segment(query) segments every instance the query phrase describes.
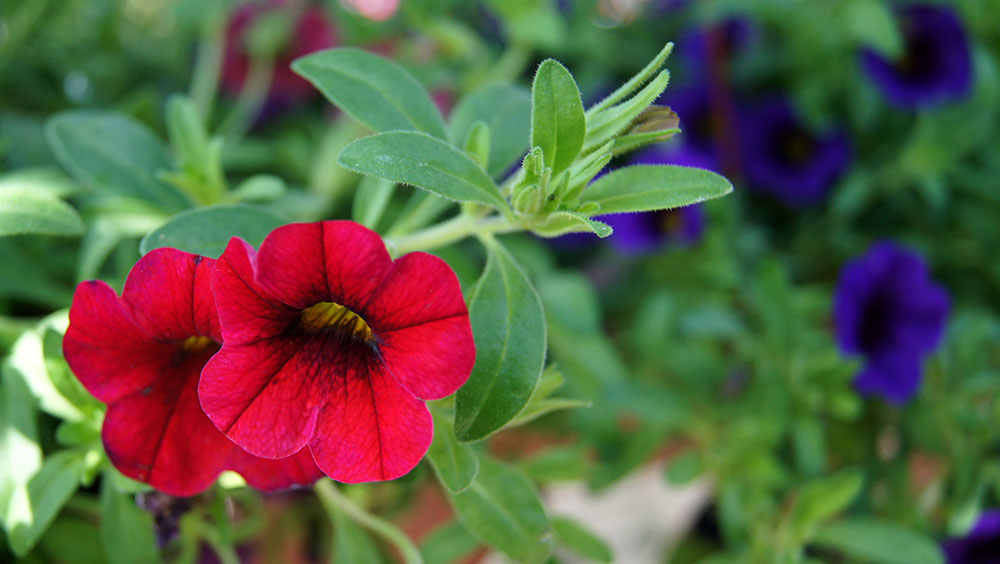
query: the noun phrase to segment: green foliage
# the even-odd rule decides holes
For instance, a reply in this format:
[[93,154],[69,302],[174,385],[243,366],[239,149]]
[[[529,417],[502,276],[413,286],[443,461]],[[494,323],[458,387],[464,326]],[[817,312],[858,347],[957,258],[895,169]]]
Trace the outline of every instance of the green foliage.
[[465,140],[476,121],[487,125],[489,129],[489,156],[486,170],[491,176],[496,177],[506,172],[517,159],[527,151],[531,124],[530,117],[531,95],[522,88],[504,83],[493,83],[477,89],[462,98],[450,114],[449,125],[452,139],[458,142]]
[[445,142],[422,133],[397,131],[378,134],[360,139],[345,147],[338,157],[338,161],[341,165],[357,172],[419,187],[451,200],[477,202],[492,205],[503,212],[509,209],[492,180],[468,155]]
[[478,441],[502,428],[524,410],[540,378],[545,358],[546,329],[541,303],[536,292],[522,270],[507,251],[497,241],[488,241],[489,256],[486,267],[469,298],[469,313],[477,350],[476,363],[467,383],[456,393],[455,433],[460,441]]
[[84,479],[87,466],[85,462],[86,451],[78,450],[69,450],[56,453],[45,459],[40,469],[30,479],[24,488],[16,490],[4,512],[2,521],[11,549],[16,555],[23,556],[32,548],[61,509],[77,489],[80,482]]
[[353,201],[352,214],[352,219],[371,229],[375,229],[383,215],[388,204],[395,190],[395,182],[375,177],[366,177],[360,182]]
[[551,168],[553,177],[569,167],[576,159],[583,145],[587,129],[586,119],[579,91],[573,77],[566,68],[553,59],[547,59],[541,63],[535,75],[532,87],[531,102],[531,145],[542,149],[545,166]]
[[727,179],[717,174],[703,169],[668,165],[636,165],[617,170],[602,177],[586,188],[582,197],[584,202],[593,202],[598,204],[602,213],[639,212],[673,208],[693,204],[728,194],[734,189]]
[[99,503],[101,526],[101,541],[110,564],[136,564],[156,562],[159,558],[153,534],[153,520],[150,514],[138,508],[131,493],[119,491],[110,471],[105,473],[102,480]]
[[422,131],[440,139],[448,138],[443,119],[425,89],[411,74],[394,62],[362,50],[353,48],[338,48],[308,55],[295,61],[292,66],[293,70],[313,83],[329,100],[355,119],[376,132],[398,130]]
[[832,523],[820,528],[812,538],[812,544],[833,549],[845,555],[877,564],[943,564],[945,560],[942,551],[935,542],[925,536],[910,529],[893,523],[870,518],[856,518]]
[[49,194],[29,189],[0,185],[0,236],[24,234],[67,235],[77,235],[83,232],[84,228],[83,222],[76,210],[62,200]]
[[451,501],[461,522],[478,537],[517,560],[528,564],[544,562],[551,551],[550,524],[534,486],[520,471],[487,458],[483,458],[476,478],[464,492],[451,495]]
[[434,439],[427,453],[427,458],[431,463],[442,484],[452,493],[459,493],[465,490],[473,481],[479,471],[479,459],[476,453],[470,445],[461,443],[456,438],[451,418],[445,416],[435,409],[432,413],[434,420]]
[[614,558],[612,551],[604,541],[575,521],[565,517],[551,517],[551,523],[556,543],[567,548],[591,561],[610,563]]
[[240,204],[201,208],[177,214],[162,226],[148,233],[140,242],[140,252],[144,254],[156,248],[169,247],[214,258],[221,255],[232,237],[240,237],[255,246],[259,245],[269,232],[288,222],[277,216],[260,208]]

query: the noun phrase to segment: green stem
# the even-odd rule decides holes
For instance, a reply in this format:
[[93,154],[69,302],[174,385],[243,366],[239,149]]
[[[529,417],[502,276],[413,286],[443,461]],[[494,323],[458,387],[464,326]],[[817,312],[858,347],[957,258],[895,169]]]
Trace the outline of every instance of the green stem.
[[203,524],[199,531],[202,538],[211,548],[216,554],[222,564],[241,564],[240,559],[233,546],[225,542],[219,532],[208,524]]
[[407,564],[423,564],[423,559],[418,549],[408,537],[398,528],[392,524],[368,512],[340,493],[331,480],[327,479],[320,479],[313,488],[332,521],[337,511],[341,512],[359,524],[378,534],[394,545],[398,550]]
[[270,89],[273,76],[273,60],[269,57],[256,56],[251,58],[249,69],[243,86],[236,103],[219,128],[219,133],[228,143],[233,144],[244,136],[249,129],[260,110],[266,101]]
[[386,238],[386,244],[392,254],[397,256],[419,250],[428,250],[441,247],[461,240],[469,236],[502,233],[521,230],[521,227],[513,224],[505,217],[496,215],[484,218],[479,218],[469,215],[461,214],[453,218],[437,225],[397,238]]
[[223,59],[225,43],[225,10],[216,9],[205,18],[198,47],[190,90],[190,95],[203,120],[208,124],[211,117],[211,112],[217,92]]

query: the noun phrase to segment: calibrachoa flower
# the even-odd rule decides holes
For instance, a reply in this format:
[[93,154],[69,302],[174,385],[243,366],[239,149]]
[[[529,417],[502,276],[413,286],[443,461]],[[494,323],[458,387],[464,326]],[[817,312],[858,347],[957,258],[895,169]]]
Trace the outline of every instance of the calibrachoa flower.
[[812,133],[801,123],[787,100],[780,98],[770,98],[742,110],[740,128],[745,172],[749,187],[759,192],[769,194],[789,206],[800,207],[816,203],[822,199],[832,184],[847,167],[850,157],[850,150],[846,136],[840,131],[832,131],[821,134]]
[[944,289],[931,280],[924,261],[917,255],[888,242],[875,244],[864,256],[844,265],[834,297],[834,310],[838,345],[844,353],[865,356],[865,365],[856,377],[855,385],[862,393],[880,395],[892,403],[900,404],[910,399],[918,389],[921,379],[923,357],[937,346],[941,338],[949,309],[949,299]]
[[943,545],[948,564],[1000,564],[1000,509],[992,509],[982,513],[972,530],[965,537],[946,541]]
[[700,205],[692,205],[670,210],[629,214],[612,214],[598,218],[611,225],[614,230],[609,242],[622,254],[642,254],[656,251],[669,244],[684,246],[696,243],[703,234],[705,221],[704,212]]
[[476,355],[467,309],[456,276],[443,260],[425,253],[411,253],[392,261],[377,233],[348,220],[281,226],[268,236],[257,251],[240,239],[233,239],[219,261],[212,283],[219,314],[224,345],[203,371],[199,389],[202,406],[221,431],[249,452],[266,457],[284,457],[307,445],[320,468],[334,479],[349,483],[393,479],[410,471],[427,451],[433,432],[431,417],[423,400],[442,398],[456,391],[468,379]]
[[946,6],[923,4],[909,4],[899,9],[900,28],[905,42],[903,54],[895,60],[889,60],[869,48],[861,52],[862,67],[890,102],[904,108],[926,107],[960,99],[969,94],[973,80],[973,66],[969,42],[962,24],[954,10]]
[[[290,67],[291,62],[300,57],[335,45],[337,41],[336,32],[320,6],[308,6],[299,15],[289,36],[286,48],[277,55],[272,67],[271,87],[268,98],[270,104],[288,105],[317,95],[317,91],[308,81],[294,73]],[[291,8],[285,0],[269,0],[262,3],[246,3],[237,8],[230,19],[227,31],[222,73],[222,85],[228,91],[237,93],[242,89],[250,67],[250,56],[247,50],[247,33],[255,22],[263,16],[278,13],[283,10],[291,14]]]
[[197,383],[203,366],[220,347],[219,324],[209,285],[214,260],[171,249],[157,249],[142,257],[130,271],[121,298],[103,281],[86,281],[77,286],[70,312],[70,324],[63,342],[65,358],[80,382],[96,397],[109,405],[101,432],[108,458],[122,473],[172,495],[191,496],[210,486],[221,471],[229,468],[242,474],[250,485],[267,491],[312,482],[321,476],[307,451],[283,460],[267,460],[249,455],[220,433],[202,411],[197,395]]

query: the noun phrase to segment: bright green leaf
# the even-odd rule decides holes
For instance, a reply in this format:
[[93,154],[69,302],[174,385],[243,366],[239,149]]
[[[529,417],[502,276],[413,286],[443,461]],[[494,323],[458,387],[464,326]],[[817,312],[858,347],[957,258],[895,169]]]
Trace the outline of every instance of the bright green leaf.
[[292,69],[315,85],[329,100],[355,119],[374,131],[409,130],[423,131],[440,139],[447,139],[443,120],[436,106],[422,85],[407,71],[393,62],[363,50],[354,48],[336,48],[308,55],[293,62]]
[[142,510],[136,506],[133,496],[117,490],[110,473],[106,472],[101,485],[100,500],[100,532],[104,550],[110,564],[141,564],[159,561],[153,533],[153,522],[151,514]]
[[849,503],[857,496],[863,484],[864,478],[862,471],[851,469],[842,471],[834,475],[815,479],[805,484],[797,494],[792,515],[793,524],[800,537],[805,537],[818,525],[846,508]]
[[547,59],[541,63],[534,78],[531,97],[531,146],[542,148],[546,166],[551,167],[553,177],[568,168],[574,161],[582,148],[587,131],[587,122],[579,91],[575,81],[567,69],[554,59]]
[[940,548],[934,540],[911,529],[886,521],[870,518],[856,518],[832,523],[820,528],[812,538],[811,543],[841,552],[845,555],[874,564],[943,564],[945,559]]
[[459,493],[469,486],[477,474],[479,467],[479,459],[472,447],[456,440],[451,419],[434,410],[434,439],[426,454],[441,482],[448,490],[454,493]]
[[600,178],[583,190],[582,202],[597,202],[602,213],[640,212],[675,208],[700,202],[730,193],[733,188],[728,180],[713,172],[697,168],[669,165],[637,165],[619,169]]
[[452,521],[435,529],[428,534],[421,543],[420,550],[424,560],[424,564],[453,564],[460,559],[470,554],[480,546],[480,541],[474,536],[458,521]]
[[557,544],[568,548],[581,556],[593,561],[608,563],[613,562],[613,554],[607,543],[575,521],[565,517],[552,517],[551,522]]
[[699,453],[693,450],[676,455],[670,460],[666,469],[666,477],[672,484],[681,485],[688,483],[698,477],[704,471],[704,465],[701,457]]
[[23,556],[31,549],[75,491],[86,469],[84,458],[85,451],[76,450],[72,451],[60,451],[45,459],[41,469],[29,481],[27,487],[27,496],[20,500],[12,499],[4,523],[11,549],[17,556]]
[[367,563],[377,564],[383,561],[376,545],[367,532],[341,511],[333,511],[334,524],[333,555],[332,564],[342,564]]
[[71,111],[56,115],[47,123],[47,139],[59,162],[79,181],[94,191],[153,202],[168,210],[177,211],[190,207],[190,202],[179,190],[157,178],[158,172],[172,169],[172,160],[162,141],[143,125],[123,115],[112,113],[85,111]]
[[284,195],[287,191],[287,187],[284,181],[279,177],[267,174],[258,174],[248,178],[237,185],[228,196],[233,200],[247,202],[269,202],[277,199]]
[[523,563],[539,563],[544,561],[551,552],[551,543],[548,537],[549,522],[533,484],[523,473],[498,462],[485,458],[481,460],[479,473],[469,488],[462,492],[451,496],[452,503],[460,520],[472,532],[484,541]]
[[77,235],[83,232],[84,224],[75,209],[60,199],[49,194],[25,188],[0,188],[0,236],[25,234],[60,235]]
[[42,466],[42,452],[38,441],[37,416],[36,402],[21,374],[15,370],[11,370],[5,360],[0,374],[0,452],[0,521],[6,529],[10,528],[7,524],[11,508],[25,506],[27,502],[27,485],[30,479]]
[[487,172],[494,177],[506,172],[528,149],[530,130],[531,95],[523,88],[504,83],[495,83],[478,88],[461,99],[451,113],[449,126],[454,140],[459,141],[464,140],[475,122],[481,121],[489,127],[490,139]]
[[186,211],[173,217],[162,226],[147,234],[140,242],[140,252],[144,254],[156,248],[169,247],[214,258],[221,255],[232,237],[240,237],[256,247],[274,229],[286,223],[283,219],[262,209],[240,204],[215,206]]
[[490,177],[467,154],[443,141],[422,133],[395,131],[362,138],[346,146],[339,155],[338,162],[345,167],[360,173],[416,186],[455,201],[473,201],[492,205],[503,211],[508,211],[509,207]]
[[15,189],[26,190],[47,195],[58,198],[64,198],[79,192],[80,186],[56,168],[43,167],[31,168],[16,169],[0,175],[0,193],[8,189]]
[[462,441],[477,441],[495,432],[513,419],[525,408],[536,386],[544,366],[546,341],[545,321],[540,299],[524,273],[511,256],[499,243],[491,241],[488,245],[489,254],[486,267],[469,300],[469,311],[477,352],[476,364],[466,384],[456,394],[455,435]]

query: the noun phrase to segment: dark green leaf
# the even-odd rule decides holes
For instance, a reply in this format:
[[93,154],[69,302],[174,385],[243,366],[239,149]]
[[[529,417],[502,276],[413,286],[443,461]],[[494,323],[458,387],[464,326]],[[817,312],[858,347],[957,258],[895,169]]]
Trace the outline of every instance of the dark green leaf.
[[140,242],[140,252],[144,254],[156,248],[169,247],[214,258],[222,254],[232,237],[240,237],[256,247],[274,229],[286,223],[283,219],[262,209],[240,204],[234,205],[223,205],[186,211],[173,217],[162,226],[146,235]]
[[475,452],[469,445],[460,443],[456,440],[451,419],[442,415],[439,411],[434,411],[434,438],[427,455],[441,482],[448,490],[454,493],[459,493],[468,487],[474,479],[479,468],[479,460]]
[[587,130],[587,123],[579,91],[574,79],[567,69],[554,59],[547,59],[541,63],[534,78],[531,97],[531,145],[542,149],[546,166],[551,167],[553,177],[569,167],[575,160],[583,146]]
[[713,172],[697,168],[669,165],[635,165],[616,170],[598,179],[582,191],[582,201],[599,203],[601,213],[640,212],[675,208],[700,202],[728,194],[733,188],[727,179]]
[[551,523],[555,536],[556,543],[570,549],[589,560],[607,563],[612,562],[613,556],[611,549],[604,541],[575,521],[565,517],[552,517]]
[[484,457],[481,461],[479,473],[468,489],[451,497],[457,515],[469,530],[486,542],[523,563],[542,563],[551,551],[551,543],[548,537],[549,522],[533,484],[522,472]]
[[871,518],[858,518],[832,523],[820,528],[811,539],[812,544],[830,548],[848,556],[876,564],[943,564],[945,559],[940,548],[934,540],[920,533],[894,523]]
[[492,241],[488,244],[489,254],[485,270],[469,300],[469,311],[477,352],[476,364],[466,384],[456,394],[455,435],[462,441],[480,440],[497,431],[513,419],[525,408],[538,382],[544,365],[546,341],[545,321],[540,299],[524,273],[511,256],[499,243]]
[[480,541],[474,536],[458,521],[452,521],[435,529],[428,534],[420,545],[420,550],[424,559],[424,564],[453,564],[461,558],[470,554],[480,546]]
[[492,205],[504,211],[510,209],[493,181],[467,154],[443,141],[422,133],[395,131],[362,138],[346,146],[339,155],[338,162],[345,167],[360,173],[416,186],[450,199],[458,201],[473,201]]
[[410,73],[395,63],[363,50],[354,48],[336,48],[308,55],[293,62],[292,69],[315,85],[329,100],[355,119],[374,131],[409,130],[423,131],[441,139],[447,139],[443,120],[437,108],[424,88]]
[[101,485],[100,502],[100,532],[104,550],[110,564],[143,564],[159,561],[153,531],[153,522],[151,514],[138,508],[132,496],[117,490],[109,472],[105,474]]
[[173,168],[171,158],[161,140],[140,123],[120,114],[85,111],[72,111],[57,115],[47,123],[47,138],[59,162],[79,181],[95,192],[115,194],[124,197],[141,199],[158,204],[167,210],[176,211],[190,207],[190,202],[179,190],[157,178],[158,172]]
[[465,139],[474,123],[481,121],[489,127],[490,137],[487,172],[495,177],[505,172],[527,151],[530,128],[531,95],[523,88],[504,83],[497,83],[481,87],[462,98],[451,113],[449,125],[453,140],[460,141]]

